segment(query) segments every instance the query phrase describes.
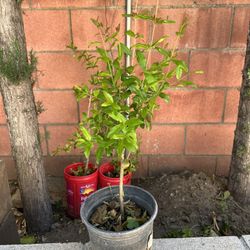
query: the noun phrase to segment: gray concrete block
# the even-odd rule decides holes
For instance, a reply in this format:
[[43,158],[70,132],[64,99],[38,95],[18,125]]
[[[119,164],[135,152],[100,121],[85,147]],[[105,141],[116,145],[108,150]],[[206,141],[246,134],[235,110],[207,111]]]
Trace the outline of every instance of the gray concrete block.
[[13,215],[12,211],[9,211],[9,212],[2,221],[0,225],[0,244],[16,244],[20,243],[19,236],[17,230],[15,219],[14,215]]
[[245,245],[246,249],[250,249],[250,235],[243,235],[241,238],[242,243]]
[[0,210],[0,224],[1,226],[1,221],[4,219],[7,214],[11,209],[12,205],[11,201],[11,197],[9,185],[8,180],[7,172],[3,161],[1,159],[0,161],[0,199],[1,203]]
[[153,250],[207,250],[244,250],[246,249],[242,243],[239,238],[232,236],[228,237],[210,237],[184,238],[162,239],[154,239],[153,244]]
[[40,244],[22,245],[10,245],[0,246],[0,250],[85,250],[85,249],[82,243],[47,243],[45,244]]

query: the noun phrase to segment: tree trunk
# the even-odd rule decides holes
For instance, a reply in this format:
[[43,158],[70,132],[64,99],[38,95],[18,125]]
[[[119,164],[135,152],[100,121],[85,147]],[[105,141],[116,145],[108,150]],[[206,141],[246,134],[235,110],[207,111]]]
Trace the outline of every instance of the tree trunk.
[[[0,72],[0,89],[3,99],[4,107],[7,118],[7,122],[9,130],[12,152],[16,164],[18,177],[24,209],[24,215],[26,219],[29,232],[41,232],[48,231],[52,223],[52,211],[47,189],[43,164],[39,135],[39,129],[36,110],[32,88],[32,84],[31,73],[28,77],[24,77],[19,81],[14,83],[12,80]],[[0,0],[0,48],[3,52],[7,51],[11,48],[13,41],[17,42],[27,62],[27,55],[25,37],[22,18],[21,8],[18,0]]]
[[238,119],[235,134],[230,170],[229,183],[228,187],[235,199],[244,205],[246,204],[250,204],[250,25],[249,27],[245,62],[243,70],[243,77],[241,89],[240,94],[240,101],[239,106]]

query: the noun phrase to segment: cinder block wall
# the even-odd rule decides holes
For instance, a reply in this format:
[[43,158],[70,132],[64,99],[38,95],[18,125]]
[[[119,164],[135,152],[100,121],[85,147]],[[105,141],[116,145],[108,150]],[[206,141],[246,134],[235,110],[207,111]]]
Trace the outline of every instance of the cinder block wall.
[[[163,103],[160,110],[156,114],[151,132],[141,132],[142,138],[139,175],[152,175],[169,170],[193,169],[197,171],[202,170],[210,174],[228,175],[229,165],[234,133],[241,80],[241,72],[243,65],[248,23],[250,18],[250,0],[159,0],[160,6],[158,15],[176,20],[177,24],[172,26],[168,25],[156,31],[156,36],[166,33],[173,35],[184,16],[188,18],[189,23],[185,36],[178,44],[182,57],[186,59],[191,70],[201,69],[206,73],[188,77],[200,86],[196,89],[184,89],[177,91],[170,90],[172,94],[171,103],[167,105]],[[95,39],[96,31],[91,23],[90,18],[98,16],[105,21],[105,14],[108,22],[114,24],[125,23],[121,16],[124,11],[124,0],[25,0],[22,5],[28,49],[32,49],[36,52],[39,62],[38,67],[37,82],[34,88],[36,100],[42,102],[46,111],[40,115],[39,119],[42,138],[42,145],[47,173],[53,175],[62,175],[65,165],[80,158],[79,151],[74,151],[69,155],[63,154],[56,157],[51,156],[52,152],[59,144],[63,144],[72,133],[80,118],[81,111],[86,108],[86,102],[78,105],[72,93],[72,85],[86,81],[89,74],[82,65],[75,60],[70,52],[66,47],[72,39],[80,49],[87,49],[88,42]],[[0,101],[0,157],[4,159],[8,168],[10,178],[14,178],[15,174],[10,149],[7,128],[1,100]],[[156,0],[138,0],[138,7],[154,11]],[[150,25],[137,24],[136,26],[148,38],[152,30]]]

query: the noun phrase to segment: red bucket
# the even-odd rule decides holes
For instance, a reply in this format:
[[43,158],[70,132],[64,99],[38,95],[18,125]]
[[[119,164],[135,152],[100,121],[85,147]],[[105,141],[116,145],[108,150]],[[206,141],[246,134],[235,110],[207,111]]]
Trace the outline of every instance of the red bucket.
[[[85,176],[72,176],[71,173],[71,169],[76,170],[79,166],[83,166],[83,163],[75,163],[68,166],[64,169],[64,177],[66,182],[67,198],[67,211],[68,215],[74,218],[78,218],[80,215],[80,209],[81,205],[88,196],[92,193],[97,190],[98,180],[98,173],[97,168],[95,172],[89,175]],[[89,168],[94,168],[94,164],[88,164]]]
[[[119,185],[119,178],[114,178],[106,176],[105,177],[105,173],[106,173],[110,171],[111,173],[114,169],[114,167],[110,164],[112,163],[105,163],[101,165],[99,169],[99,184],[100,188],[103,188],[108,186],[112,186]],[[125,175],[123,181],[124,185],[131,185],[131,183],[132,173],[127,173],[129,174]]]

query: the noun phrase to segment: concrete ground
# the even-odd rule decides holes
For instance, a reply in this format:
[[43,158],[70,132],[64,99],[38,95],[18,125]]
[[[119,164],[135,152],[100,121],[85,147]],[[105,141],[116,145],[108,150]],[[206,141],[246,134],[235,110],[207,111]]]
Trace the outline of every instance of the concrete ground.
[[[250,250],[250,235],[245,235],[239,238],[234,236],[224,237],[208,237],[186,238],[179,238],[155,239],[153,242],[153,250],[162,250],[166,249],[171,250]],[[60,250],[90,250],[88,243],[84,245],[81,243],[49,243],[47,244],[21,245],[0,245],[0,250]]]

